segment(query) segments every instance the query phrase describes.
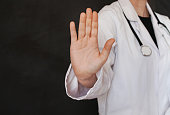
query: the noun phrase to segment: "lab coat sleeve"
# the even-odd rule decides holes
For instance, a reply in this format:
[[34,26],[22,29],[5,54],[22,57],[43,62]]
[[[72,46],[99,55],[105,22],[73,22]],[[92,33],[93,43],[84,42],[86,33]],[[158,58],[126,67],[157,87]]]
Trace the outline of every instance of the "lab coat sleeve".
[[[113,75],[113,68],[115,57],[115,51],[116,41],[113,45],[109,56],[108,59],[101,69],[96,73],[97,79],[97,80],[93,87],[91,88],[87,88],[83,86],[78,82],[77,78],[74,73],[71,63],[66,74],[65,81],[65,86],[67,95],[73,99],[77,100],[90,99],[97,98],[105,93],[109,90],[111,83]],[[98,38],[99,49],[101,52],[103,48],[106,41],[111,38],[115,38],[116,34],[115,30],[115,26],[110,16],[113,15],[110,11],[101,10],[99,13],[99,17]]]

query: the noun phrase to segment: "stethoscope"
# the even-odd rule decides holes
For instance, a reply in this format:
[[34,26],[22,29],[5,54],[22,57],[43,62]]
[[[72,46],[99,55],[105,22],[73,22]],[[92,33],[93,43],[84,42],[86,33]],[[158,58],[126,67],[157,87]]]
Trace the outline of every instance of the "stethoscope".
[[[152,54],[152,50],[151,49],[148,45],[144,45],[139,38],[137,34],[133,28],[130,22],[126,16],[124,12],[123,13],[130,27],[138,42],[141,47],[141,49],[140,49],[143,56],[150,56]],[[155,12],[153,12],[153,13],[156,18],[158,25],[162,25],[168,32],[170,35],[170,32],[166,25],[161,22],[157,16]]]

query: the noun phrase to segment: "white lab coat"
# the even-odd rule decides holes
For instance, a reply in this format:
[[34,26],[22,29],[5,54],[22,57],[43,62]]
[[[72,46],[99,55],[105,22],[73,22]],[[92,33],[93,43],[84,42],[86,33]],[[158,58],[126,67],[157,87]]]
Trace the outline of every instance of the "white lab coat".
[[[170,115],[170,35],[166,29],[162,26],[158,24],[156,19],[148,3],[147,2],[147,7],[150,14],[159,48],[159,50],[156,46],[147,30],[142,23],[139,18],[134,8],[129,0],[118,0],[118,1],[104,7],[99,13],[99,29],[98,40],[101,51],[107,39],[115,38],[116,42],[114,43],[107,61],[104,65],[96,74],[98,79],[94,86],[90,89],[86,88],[79,84],[70,63],[69,69],[66,74],[65,85],[68,96],[77,100],[98,98],[99,114],[102,115]],[[123,14],[122,9],[129,20],[140,39],[144,44],[149,46],[152,50],[152,55],[148,57],[143,56],[140,50],[140,46],[137,40],[129,26]],[[170,29],[170,21],[168,17],[158,14],[157,15],[159,20],[163,23]]]

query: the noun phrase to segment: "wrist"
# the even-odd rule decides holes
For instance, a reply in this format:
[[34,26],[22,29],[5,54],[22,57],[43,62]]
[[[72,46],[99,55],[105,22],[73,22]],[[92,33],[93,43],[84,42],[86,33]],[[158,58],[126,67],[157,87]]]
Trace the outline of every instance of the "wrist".
[[92,76],[85,79],[78,79],[79,83],[85,87],[90,88],[92,88],[96,82],[97,80],[96,74],[93,74]]

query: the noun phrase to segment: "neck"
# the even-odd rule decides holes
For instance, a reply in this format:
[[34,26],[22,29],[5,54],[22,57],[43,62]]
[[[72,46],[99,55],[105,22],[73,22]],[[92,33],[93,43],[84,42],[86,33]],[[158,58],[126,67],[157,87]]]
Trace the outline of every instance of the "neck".
[[146,6],[147,0],[130,0],[130,1],[134,7],[138,15],[142,17],[149,17],[149,13]]

